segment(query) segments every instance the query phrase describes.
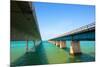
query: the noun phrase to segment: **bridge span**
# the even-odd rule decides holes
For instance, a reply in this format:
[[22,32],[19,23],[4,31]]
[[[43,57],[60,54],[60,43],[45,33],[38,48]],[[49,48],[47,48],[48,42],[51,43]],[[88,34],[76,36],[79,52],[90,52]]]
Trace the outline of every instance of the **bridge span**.
[[71,41],[70,52],[71,55],[74,55],[81,54],[80,43],[80,41],[95,41],[95,23],[91,23],[91,24],[86,25],[71,31],[63,34],[59,36],[48,40],[50,42],[56,45],[57,46],[59,46],[61,48],[66,48],[67,46],[66,45],[66,41]]

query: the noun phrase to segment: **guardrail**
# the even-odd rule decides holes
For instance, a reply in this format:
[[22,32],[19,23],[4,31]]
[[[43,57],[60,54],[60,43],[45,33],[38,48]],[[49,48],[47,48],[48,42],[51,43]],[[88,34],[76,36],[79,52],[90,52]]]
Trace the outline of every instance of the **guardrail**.
[[95,26],[95,22],[93,23],[91,23],[87,25],[81,27],[73,30],[69,32],[63,34],[57,37],[55,38],[57,38],[68,35],[76,33],[83,31],[90,30],[94,28]]
[[95,27],[95,22],[90,24],[89,24],[81,27],[73,30],[69,32],[63,34],[57,37],[50,39],[50,40],[61,37],[65,36],[76,33],[81,32],[88,30],[94,29]]
[[95,27],[95,23],[91,23],[91,24],[86,25],[76,29],[71,31],[65,34],[71,34],[82,31],[91,29]]

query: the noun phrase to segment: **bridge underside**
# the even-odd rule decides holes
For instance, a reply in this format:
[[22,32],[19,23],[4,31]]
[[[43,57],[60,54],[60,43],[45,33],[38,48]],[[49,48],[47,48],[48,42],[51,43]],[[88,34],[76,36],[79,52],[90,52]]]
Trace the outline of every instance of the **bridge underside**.
[[79,54],[77,55],[83,54],[81,52],[80,45],[80,41],[95,41],[95,28],[92,28],[94,29],[84,31],[77,33],[72,34],[65,36],[60,37],[49,40],[49,42],[50,42],[56,45],[57,46],[59,46],[61,48],[66,48],[67,47],[67,43],[66,45],[65,41],[71,41],[70,49],[70,53],[71,55],[75,55]]
[[41,40],[40,31],[39,33],[38,25],[35,15],[35,11],[32,6],[32,3],[31,2],[27,2],[23,1],[25,2],[21,1],[11,1],[11,40],[16,41],[17,40],[18,41],[22,40],[20,41],[25,40]]
[[88,31],[84,32],[75,34],[70,35],[57,38],[51,40],[58,41],[62,40],[60,41],[65,41],[68,40],[66,41],[70,40],[68,41],[73,40],[77,40],[81,41],[79,40],[84,41],[88,41],[86,40],[90,41],[94,41],[95,39],[95,30],[91,30],[91,31],[86,32]]

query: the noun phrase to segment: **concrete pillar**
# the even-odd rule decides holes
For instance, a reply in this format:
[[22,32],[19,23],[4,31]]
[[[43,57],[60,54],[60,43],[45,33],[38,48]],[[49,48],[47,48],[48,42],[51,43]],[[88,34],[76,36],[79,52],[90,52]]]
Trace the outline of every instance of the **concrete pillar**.
[[52,43],[53,42],[49,40],[48,42]]
[[55,46],[56,42],[57,41],[52,41],[52,45],[53,43]]
[[60,41],[60,48],[66,48],[66,41]]
[[81,54],[80,45],[80,41],[72,41],[71,43],[70,50],[70,54],[72,55],[76,55],[79,54],[77,55]]
[[32,52],[35,52],[36,50],[35,41],[31,41],[33,42],[33,47],[30,48],[31,53]]
[[56,46],[60,46],[60,41],[56,41]]
[[29,49],[28,46],[28,39],[26,42],[26,51],[27,53]]
[[47,41],[53,44],[56,44],[56,41]]

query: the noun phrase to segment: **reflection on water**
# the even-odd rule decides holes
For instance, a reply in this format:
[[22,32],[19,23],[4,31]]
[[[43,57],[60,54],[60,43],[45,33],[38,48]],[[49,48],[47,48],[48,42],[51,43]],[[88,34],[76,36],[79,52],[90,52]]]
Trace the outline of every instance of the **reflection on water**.
[[52,44],[47,42],[43,42],[43,44],[42,44],[45,50],[45,55],[46,53],[47,59],[49,64],[56,63],[64,63],[77,62],[85,62],[94,61],[95,59],[95,42],[91,41],[81,41],[81,47],[82,55],[78,55],[74,56],[73,54],[73,56],[69,54],[70,50],[69,46],[70,48],[70,42],[66,44],[67,48],[63,49],[59,49],[61,48],[54,46],[56,45],[50,45]]
[[[63,63],[67,63],[82,62],[86,62],[95,61],[95,42],[93,41],[81,41],[81,47],[82,55],[79,55],[73,56],[69,54],[70,41],[67,41],[66,44],[67,47],[64,49],[62,49],[58,47],[53,44],[49,43],[50,42],[44,41],[42,42],[38,48],[37,46],[37,51],[35,52],[30,52],[26,53],[25,46],[26,42],[21,41],[19,42],[11,42],[11,63],[15,63],[17,65],[23,65],[21,64],[26,65],[31,65],[46,64],[54,64]],[[30,47],[34,47],[32,44],[34,43],[30,41]],[[18,45],[19,44],[21,45]]]
[[[10,51],[12,52],[10,53],[11,59],[11,63],[18,59],[19,58],[23,55],[25,54],[26,50],[26,43],[28,42],[24,41],[11,41],[11,46],[9,47],[11,47]],[[33,46],[34,48],[34,42],[32,41],[28,41],[29,46],[29,50],[33,49],[34,51]]]
[[86,62],[95,61],[95,58],[87,54],[82,54],[82,55],[70,56],[70,62]]

